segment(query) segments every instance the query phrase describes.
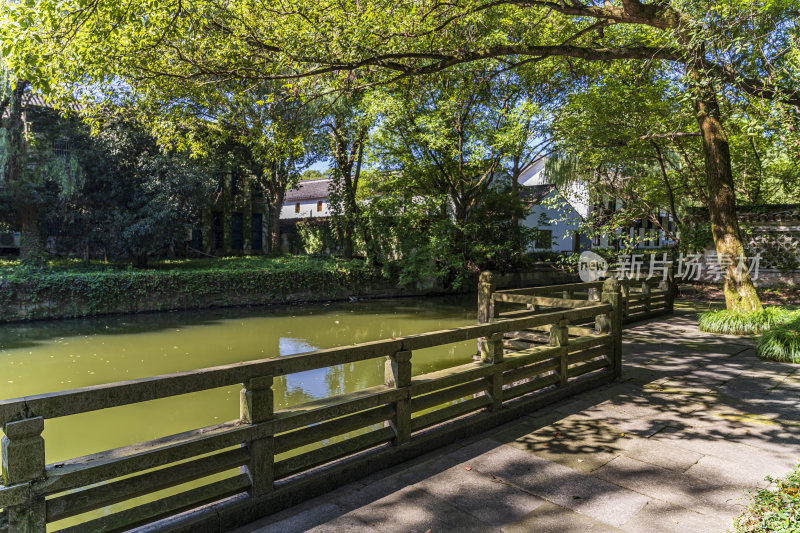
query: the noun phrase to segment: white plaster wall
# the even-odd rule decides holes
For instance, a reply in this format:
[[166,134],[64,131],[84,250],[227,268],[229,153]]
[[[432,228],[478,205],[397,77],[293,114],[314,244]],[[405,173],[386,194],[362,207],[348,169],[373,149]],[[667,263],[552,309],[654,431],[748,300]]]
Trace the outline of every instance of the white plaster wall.
[[[552,247],[548,250],[557,251],[572,251],[574,246],[573,241],[574,232],[578,229],[577,219],[578,213],[570,207],[564,207],[560,209],[556,209],[542,204],[543,200],[532,207],[527,217],[521,221],[523,226],[531,228],[548,229],[552,230]],[[545,214],[550,222],[545,226],[539,224],[540,214]],[[531,248],[531,250],[540,251],[545,251],[548,249],[538,248]],[[550,193],[547,198],[551,197],[553,193]]]
[[327,217],[331,215],[328,202],[327,200],[322,200],[322,211],[317,211],[317,202],[320,200],[305,200],[300,202],[300,213],[295,212],[297,202],[285,202],[282,208],[280,218],[285,219]]

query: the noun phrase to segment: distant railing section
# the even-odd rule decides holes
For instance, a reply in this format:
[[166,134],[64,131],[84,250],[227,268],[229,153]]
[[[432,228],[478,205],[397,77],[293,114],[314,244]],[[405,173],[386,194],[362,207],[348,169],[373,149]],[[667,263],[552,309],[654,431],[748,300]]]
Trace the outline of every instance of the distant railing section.
[[[479,281],[478,302],[478,323],[489,323],[497,317],[513,317],[528,316],[557,309],[571,309],[585,307],[601,299],[601,291],[605,281],[584,282],[506,290],[495,290],[492,273],[483,272]],[[670,269],[667,276],[661,279],[640,277],[621,277],[618,281],[622,298],[622,308],[623,324],[672,313],[674,306],[675,280]],[[524,305],[523,309],[508,310],[495,314],[495,302]],[[615,277],[616,272],[608,272],[609,277]]]
[[[482,324],[330,349],[1,401],[3,483],[0,487],[0,531],[44,532],[47,523],[81,515],[191,481],[199,486],[124,510],[85,517],[85,521],[62,531],[117,531],[144,525],[163,530],[180,529],[227,530],[435,448],[518,417],[544,405],[612,381],[621,371],[621,332],[624,307],[629,317],[667,305],[666,296],[656,291],[637,293],[616,281],[492,292],[490,274],[481,276]],[[232,385],[242,384],[238,420],[49,465],[45,464],[45,442],[41,436],[46,420]],[[272,388],[274,377],[377,358],[385,359],[385,384],[276,411]],[[413,351],[480,338],[479,361],[412,377]],[[495,316],[487,308],[495,302],[524,303],[526,316]],[[515,341],[528,331],[532,337],[523,343]]]

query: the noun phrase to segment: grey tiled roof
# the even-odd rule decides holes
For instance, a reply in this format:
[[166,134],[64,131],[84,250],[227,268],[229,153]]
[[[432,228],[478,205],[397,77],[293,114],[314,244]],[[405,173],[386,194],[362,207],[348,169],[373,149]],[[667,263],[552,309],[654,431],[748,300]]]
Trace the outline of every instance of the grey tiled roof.
[[327,199],[330,194],[330,190],[331,178],[322,178],[320,179],[300,181],[295,188],[289,189],[286,193],[285,202],[293,202],[307,200],[314,200]]

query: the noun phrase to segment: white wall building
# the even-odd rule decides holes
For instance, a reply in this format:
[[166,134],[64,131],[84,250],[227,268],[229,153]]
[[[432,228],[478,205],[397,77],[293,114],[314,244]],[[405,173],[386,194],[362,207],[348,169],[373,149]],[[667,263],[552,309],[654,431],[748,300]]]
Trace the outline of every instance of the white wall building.
[[295,188],[289,189],[286,194],[280,217],[282,219],[301,219],[327,217],[331,215],[329,202],[331,179],[327,178],[300,181]]
[[[530,207],[530,213],[523,222],[525,226],[552,232],[552,247],[546,248],[547,238],[533,247],[535,251],[551,250],[556,251],[580,251],[593,247],[613,247],[614,240],[624,231],[619,229],[614,236],[596,236],[591,240],[585,236],[578,236],[579,223],[601,208],[613,212],[622,208],[620,200],[607,197],[603,207],[591,204],[587,187],[581,183],[573,183],[562,190],[556,191],[555,185],[551,184],[544,171],[546,159],[543,159],[525,169],[519,179],[522,198]],[[636,248],[647,249],[660,248],[675,243],[651,220],[636,221],[627,231],[630,239],[636,238],[638,242]],[[665,210],[660,210],[655,214],[662,226],[672,232],[673,222]],[[558,207],[548,206],[548,200],[558,195],[562,197]]]
[[562,195],[565,200],[562,205],[550,205],[549,201],[555,198],[558,193],[555,186],[549,182],[544,172],[546,158],[526,167],[519,179],[521,198],[530,209],[528,216],[522,221],[522,225],[539,230],[541,238],[534,243],[532,251],[547,251],[566,252],[583,250],[590,247],[590,243],[586,237],[581,237],[578,232],[580,222],[589,215],[588,191],[579,184],[571,185]]

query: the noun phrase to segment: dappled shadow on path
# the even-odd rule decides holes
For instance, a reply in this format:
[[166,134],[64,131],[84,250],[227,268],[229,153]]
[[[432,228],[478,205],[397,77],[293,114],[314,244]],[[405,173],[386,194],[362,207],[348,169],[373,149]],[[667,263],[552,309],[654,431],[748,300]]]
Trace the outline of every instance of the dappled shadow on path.
[[748,339],[700,333],[690,318],[678,317],[639,324],[625,330],[623,380],[550,406],[496,429],[378,473],[321,497],[271,516],[242,530],[277,531],[496,531],[650,531],[655,520],[667,531],[724,531],[745,501],[747,490],[763,486],[766,474],[781,475],[793,467],[800,455],[800,374],[793,365],[759,362]]

